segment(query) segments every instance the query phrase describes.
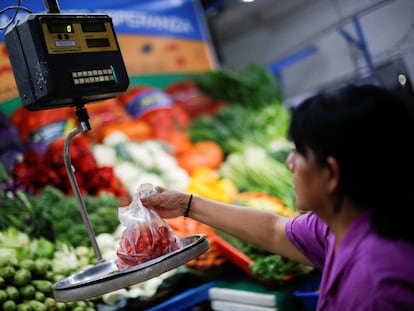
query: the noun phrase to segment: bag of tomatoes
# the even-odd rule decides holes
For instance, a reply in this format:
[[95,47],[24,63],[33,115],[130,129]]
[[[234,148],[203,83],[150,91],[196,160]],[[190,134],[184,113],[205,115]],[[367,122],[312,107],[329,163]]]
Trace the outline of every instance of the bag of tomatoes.
[[120,222],[125,228],[122,235],[117,252],[118,261],[117,266],[120,271],[156,258],[174,251],[180,249],[182,246],[181,240],[177,237],[169,226],[153,209],[144,207],[141,202],[140,198],[149,196],[154,194],[155,190],[151,184],[142,184],[135,195],[129,206],[119,208],[118,214]]

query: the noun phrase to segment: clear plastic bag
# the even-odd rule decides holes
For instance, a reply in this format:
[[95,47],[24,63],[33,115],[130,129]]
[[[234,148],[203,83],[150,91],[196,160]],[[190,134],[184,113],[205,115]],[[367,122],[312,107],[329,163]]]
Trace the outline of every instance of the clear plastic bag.
[[147,197],[155,194],[155,188],[150,184],[142,184],[129,206],[119,208],[118,214],[120,222],[125,228],[122,235],[117,252],[118,259],[117,266],[120,271],[156,258],[176,250],[182,247],[181,240],[177,237],[169,226],[153,209],[144,207],[139,198]]

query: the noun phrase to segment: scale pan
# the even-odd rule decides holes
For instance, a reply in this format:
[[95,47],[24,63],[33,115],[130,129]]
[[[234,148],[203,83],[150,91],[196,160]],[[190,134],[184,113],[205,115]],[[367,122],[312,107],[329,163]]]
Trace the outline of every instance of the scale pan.
[[181,238],[183,247],[177,250],[144,263],[121,271],[117,269],[117,259],[100,262],[77,273],[61,280],[53,285],[54,296],[57,301],[65,302],[89,299],[95,297],[145,281],[180,266],[206,252],[210,246],[205,234],[197,234]]

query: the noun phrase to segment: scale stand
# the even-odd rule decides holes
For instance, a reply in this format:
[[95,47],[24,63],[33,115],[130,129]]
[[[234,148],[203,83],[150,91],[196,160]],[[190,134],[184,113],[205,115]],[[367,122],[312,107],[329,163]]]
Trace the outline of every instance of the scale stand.
[[76,107],[76,115],[79,122],[79,126],[71,130],[68,134],[65,142],[64,149],[64,161],[69,180],[78,204],[79,209],[84,223],[89,236],[90,241],[94,251],[97,263],[104,261],[101,254],[99,247],[97,243],[94,231],[87,212],[86,207],[74,174],[75,169],[71,163],[70,156],[70,148],[72,140],[76,135],[91,130],[91,126],[89,122],[89,116],[86,108],[82,105]]
[[172,269],[176,268],[197,257],[208,250],[210,246],[205,234],[197,234],[181,238],[182,248],[136,266],[120,271],[117,267],[117,259],[106,261],[102,256],[98,246],[93,228],[88,215],[87,210],[74,174],[75,170],[71,163],[70,156],[70,149],[72,138],[81,133],[91,130],[88,113],[84,105],[76,106],[76,115],[80,125],[69,132],[66,139],[64,149],[64,158],[66,170],[85,225],[96,257],[96,264],[64,279],[52,285],[56,301],[66,302],[89,299],[148,280]]

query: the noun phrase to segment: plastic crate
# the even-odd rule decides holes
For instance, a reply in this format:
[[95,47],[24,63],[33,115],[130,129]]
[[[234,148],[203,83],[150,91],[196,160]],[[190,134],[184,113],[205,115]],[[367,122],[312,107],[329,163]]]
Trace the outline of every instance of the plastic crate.
[[305,285],[299,289],[293,292],[293,295],[301,300],[303,304],[307,311],[315,311],[316,309],[319,296],[319,292],[320,278],[318,278],[309,283]]
[[209,289],[216,285],[217,285],[218,281],[212,281],[194,288],[189,289],[156,306],[146,309],[146,311],[172,311],[170,310],[179,311],[191,311],[192,307],[198,304],[210,300]]

